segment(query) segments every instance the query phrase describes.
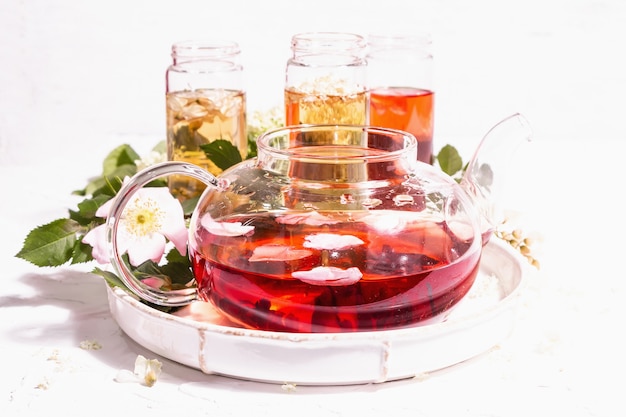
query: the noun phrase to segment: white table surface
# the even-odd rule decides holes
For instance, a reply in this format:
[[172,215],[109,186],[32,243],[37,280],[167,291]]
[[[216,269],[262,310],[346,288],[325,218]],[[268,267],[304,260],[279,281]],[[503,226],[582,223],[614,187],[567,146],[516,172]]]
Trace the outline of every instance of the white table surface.
[[[0,296],[0,357],[4,360],[0,380],[0,408],[2,416],[79,415],[223,416],[236,415],[277,416],[300,415],[522,416],[537,415],[600,416],[624,415],[623,378],[626,371],[624,330],[626,275],[620,265],[623,256],[624,209],[619,204],[624,188],[621,184],[624,149],[624,142],[607,140],[592,150],[582,148],[582,142],[536,141],[528,151],[525,169],[513,176],[512,185],[520,198],[512,200],[521,227],[536,238],[535,253],[542,265],[540,272],[530,275],[521,299],[519,315],[511,336],[487,353],[464,364],[421,378],[387,383],[337,387],[298,387],[289,393],[278,385],[257,383],[206,374],[162,358],[140,346],[124,334],[110,315],[104,280],[88,272],[93,265],[40,269],[12,256],[19,251],[25,234],[35,226],[61,217],[80,200],[69,193],[83,186],[89,174],[99,174],[100,151],[83,160],[37,167],[4,165],[0,168],[4,189],[0,210],[2,284]],[[164,372],[153,387],[114,381],[120,369],[132,370],[137,354],[161,360]],[[91,339],[103,345],[99,350],[82,350],[80,343]],[[565,173],[557,168],[566,158],[569,167]],[[102,153],[119,144],[102,144]]]

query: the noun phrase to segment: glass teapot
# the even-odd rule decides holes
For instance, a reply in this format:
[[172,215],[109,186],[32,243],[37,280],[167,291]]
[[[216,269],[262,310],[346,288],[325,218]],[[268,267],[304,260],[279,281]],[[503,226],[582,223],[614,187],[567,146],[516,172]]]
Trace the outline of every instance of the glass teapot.
[[[211,302],[217,310],[241,327],[271,331],[309,333],[389,330],[441,321],[468,292],[478,272],[482,249],[497,222],[493,200],[498,184],[499,170],[516,144],[530,137],[527,121],[520,115],[511,116],[494,127],[480,144],[460,183],[436,168],[418,161],[416,137],[402,131],[366,126],[344,125],[294,125],[266,132],[257,139],[258,156],[235,165],[216,177],[188,162],[167,162],[141,170],[120,190],[111,209],[107,225],[112,264],[129,289],[148,302],[166,306],[181,306],[197,300]],[[164,291],[145,284],[133,274],[120,255],[117,245],[117,227],[124,208],[136,191],[154,179],[174,174],[191,176],[208,184],[192,215],[189,226],[188,250],[196,286],[182,290]]]

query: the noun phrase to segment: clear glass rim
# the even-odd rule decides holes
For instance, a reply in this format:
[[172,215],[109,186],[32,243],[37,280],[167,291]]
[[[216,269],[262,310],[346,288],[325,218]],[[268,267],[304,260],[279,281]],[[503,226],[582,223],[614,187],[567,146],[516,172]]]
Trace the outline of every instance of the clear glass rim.
[[[303,153],[302,149],[308,146],[312,148],[323,146],[336,146],[349,148],[376,149],[384,151],[383,153],[363,155],[345,156],[346,160],[352,158],[369,161],[399,158],[411,153],[416,153],[418,144],[416,137],[406,131],[367,125],[331,124],[303,124],[281,127],[267,131],[259,136],[256,141],[259,154],[266,153],[275,157],[289,159],[294,157],[294,149],[298,149],[297,156],[321,160],[338,158],[333,155],[328,156],[315,153]],[[285,136],[291,138],[300,133],[333,133],[350,132],[358,134],[378,134],[402,139],[402,145],[399,149],[389,150],[360,145],[336,144],[328,144],[315,145],[278,147],[272,141],[277,138]]]
[[410,51],[419,53],[423,56],[432,56],[432,35],[428,32],[421,32],[423,33],[401,34],[392,33],[388,34],[370,34],[366,36],[368,55],[375,53],[394,50],[399,51]]
[[232,56],[240,53],[241,51],[239,44],[235,41],[214,39],[216,40],[185,40],[174,43],[171,47],[171,54],[174,59],[185,57],[186,58],[216,58]]
[[291,47],[294,52],[315,51],[360,50],[364,49],[367,45],[366,39],[361,35],[353,33],[343,32],[304,32],[293,35],[291,41]]
[[391,44],[396,43],[401,43],[412,42],[427,45],[432,44],[433,41],[431,32],[405,33],[397,33],[393,32],[391,33],[369,33],[365,38],[368,43],[387,43]]

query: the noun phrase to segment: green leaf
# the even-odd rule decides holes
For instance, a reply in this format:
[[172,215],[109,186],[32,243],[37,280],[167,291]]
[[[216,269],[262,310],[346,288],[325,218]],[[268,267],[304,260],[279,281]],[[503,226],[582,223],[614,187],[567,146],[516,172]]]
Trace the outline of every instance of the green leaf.
[[168,183],[167,178],[161,178],[153,180],[147,184],[146,183],[146,187],[167,187],[168,185]]
[[151,277],[156,277],[164,279],[168,284],[163,288],[169,290],[182,289],[186,287],[188,283],[194,279],[192,272],[191,272],[189,259],[185,256],[181,255],[176,249],[173,249],[166,255],[167,263],[162,266],[152,261],[146,261],[133,270],[133,274],[139,279]]
[[119,166],[117,167],[107,175],[95,178],[89,182],[85,190],[85,194],[94,196],[102,194],[110,196],[114,196],[120,189],[124,179],[126,176],[131,177],[137,173],[137,166],[133,163],[132,165],[128,164]]
[[132,294],[132,293],[118,276],[111,272],[103,270],[99,268],[94,268],[93,273],[102,277],[103,277],[108,284],[113,287],[120,287]]
[[453,176],[459,172],[463,170],[463,164],[462,159],[459,154],[456,148],[450,145],[445,145],[438,154],[436,158],[442,171],[451,176]]
[[227,140],[219,139],[210,143],[201,145],[200,147],[211,161],[222,170],[224,170],[242,161],[242,157],[237,147]]
[[248,139],[248,144],[247,159],[250,159],[256,157],[258,153],[257,143],[255,138],[252,140]]
[[194,280],[190,262],[188,256],[180,254],[177,249],[173,249],[166,256],[167,262],[168,263],[162,266],[162,270],[171,280],[174,288],[184,288],[190,282]]
[[38,227],[32,230],[25,239],[23,247],[15,256],[30,262],[40,267],[47,266],[59,266],[64,264],[72,258],[73,249],[77,240],[77,234],[81,229],[80,225],[75,221],[70,219],[59,219]]
[[[112,198],[112,197],[104,194],[100,194],[90,199],[86,199],[81,202],[77,205],[78,209],[78,212],[74,212],[75,216],[72,217],[81,224],[86,225],[93,221],[96,217],[96,213],[99,208]],[[103,218],[98,220],[104,220]]]
[[167,259],[168,263],[172,262],[185,263],[189,266],[190,265],[189,260],[189,258],[185,255],[180,254],[180,252],[176,249],[171,249],[166,256],[166,261]]
[[92,247],[89,245],[82,242],[81,240],[77,239],[74,246],[72,253],[72,259],[71,264],[75,264],[84,263],[91,261],[94,259],[92,255]]
[[200,197],[201,196],[197,196],[185,200],[181,202],[181,204],[183,208],[183,212],[186,217],[187,217],[191,216],[195,209],[199,201]]
[[195,149],[198,143],[202,143],[209,139],[202,137],[200,134],[197,142],[194,136],[194,132],[191,128],[188,123],[184,123],[180,124],[176,124],[179,126],[168,132],[168,134],[174,137],[173,143],[176,143],[176,147],[184,147],[188,149]]
[[135,161],[140,159],[140,157],[131,146],[125,144],[119,146],[109,153],[103,162],[103,169],[102,174],[104,177],[112,175],[120,167],[126,165],[135,165]]
[[92,218],[87,218],[83,217],[79,211],[71,210],[72,209],[68,210],[69,215],[68,217],[73,220],[75,221],[82,226],[89,227],[92,223]]
[[[111,272],[103,270],[98,268],[94,268],[93,273],[100,276],[104,278],[108,285],[112,287],[119,287],[125,291],[133,297],[138,298],[123,282],[118,276]],[[162,306],[145,301],[140,299],[139,301],[146,305],[147,305],[154,309],[165,312],[171,312],[176,310],[179,308],[175,307]]]
[[138,266],[132,271],[135,276],[140,279],[151,277],[165,277],[160,270],[158,264],[151,260],[147,260]]
[[169,262],[161,267],[163,274],[170,278],[172,289],[181,289],[186,288],[188,284],[194,280],[194,277],[191,270],[188,262],[183,263],[177,262]]
[[73,194],[78,195],[94,195],[97,191],[112,196],[119,190],[119,186],[117,189],[109,187],[108,180],[118,177],[122,179],[126,176],[133,176],[137,171],[137,169],[135,161],[140,159],[139,155],[127,144],[119,146],[109,153],[104,160],[102,166],[102,175],[91,179],[84,189],[74,191]]
[[165,140],[163,140],[159,142],[153,147],[152,151],[158,152],[163,154],[167,153],[167,141]]

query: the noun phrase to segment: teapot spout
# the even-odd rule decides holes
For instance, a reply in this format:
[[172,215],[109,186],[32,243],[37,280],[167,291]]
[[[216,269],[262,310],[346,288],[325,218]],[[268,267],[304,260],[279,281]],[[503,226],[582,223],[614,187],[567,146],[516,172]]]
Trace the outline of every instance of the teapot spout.
[[483,244],[487,243],[494,230],[504,219],[499,203],[506,188],[507,176],[512,159],[519,146],[531,140],[532,134],[529,122],[523,115],[516,113],[504,119],[491,128],[483,138],[469,163],[461,180],[461,185],[473,200],[479,214]]

